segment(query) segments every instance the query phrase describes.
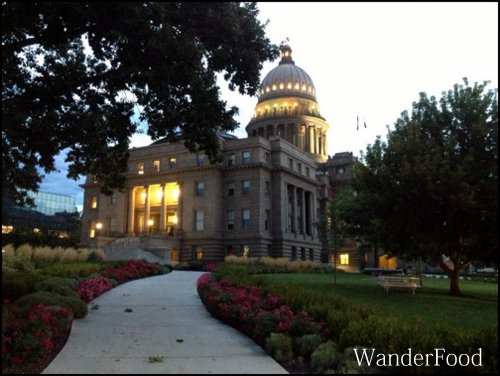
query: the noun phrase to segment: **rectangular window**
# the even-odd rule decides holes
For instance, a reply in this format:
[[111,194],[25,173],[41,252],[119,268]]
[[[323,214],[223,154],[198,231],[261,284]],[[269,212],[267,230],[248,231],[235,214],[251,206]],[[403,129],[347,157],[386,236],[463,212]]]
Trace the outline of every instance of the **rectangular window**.
[[241,214],[242,212],[242,230],[249,230],[250,228],[250,209],[242,209]]
[[271,156],[269,152],[266,152],[265,155],[265,162],[268,164],[272,163],[271,162]]
[[309,167],[306,167],[306,176],[309,177],[310,177],[310,171]]
[[176,164],[176,157],[170,157],[169,160],[169,168],[171,169],[175,168]]
[[243,195],[249,194],[250,190],[250,181],[248,180],[245,180],[241,181],[241,190]]
[[204,192],[204,182],[197,182],[195,192],[196,196],[203,196]]
[[299,173],[302,173],[302,165],[301,163],[297,163],[297,169]]
[[138,162],[136,166],[136,170],[139,175],[143,175],[144,173],[144,162]]
[[160,160],[154,160],[153,163],[153,168],[154,172],[159,172],[160,170]]
[[108,219],[108,228],[110,232],[115,232],[117,230],[116,219],[117,218],[111,217],[109,218]]
[[230,167],[234,165],[235,165],[235,153],[229,153],[227,159],[227,163],[228,167]]
[[292,158],[288,158],[289,168],[293,170],[293,160]]
[[241,155],[242,159],[242,164],[249,164],[251,160],[251,156],[250,151],[243,151]]
[[306,260],[306,252],[305,248],[301,248],[301,260],[304,261]]
[[265,195],[268,196],[270,195],[271,188],[270,183],[270,181],[265,181]]
[[269,231],[270,229],[270,221],[271,215],[270,210],[266,210],[265,213],[265,217],[264,226],[266,231]]
[[235,211],[233,210],[228,210],[227,213],[227,230],[232,230],[234,229],[235,217]]
[[340,254],[340,264],[343,265],[349,265],[349,254]]
[[92,196],[91,203],[91,208],[96,209],[98,206],[98,197],[96,196]]
[[310,261],[314,261],[314,252],[312,248],[310,248],[309,251],[309,257]]
[[193,258],[198,261],[203,260],[203,248],[199,246],[193,246]]
[[116,192],[113,192],[110,197],[110,204],[115,204],[117,199],[117,197]]
[[204,229],[204,212],[202,211],[195,211],[195,230],[198,231],[203,231]]
[[205,154],[203,153],[198,153],[197,156],[197,166],[203,166],[205,163]]
[[298,260],[297,259],[297,250],[295,246],[292,246],[292,256],[291,254],[292,261]]
[[233,182],[227,184],[227,190],[228,196],[233,196],[235,192],[235,183]]

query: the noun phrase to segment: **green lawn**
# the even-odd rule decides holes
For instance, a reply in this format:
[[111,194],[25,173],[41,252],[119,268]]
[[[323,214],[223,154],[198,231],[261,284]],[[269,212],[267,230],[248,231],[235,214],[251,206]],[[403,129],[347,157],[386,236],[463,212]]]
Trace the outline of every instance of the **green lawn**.
[[419,318],[429,325],[443,322],[466,329],[477,329],[498,323],[498,283],[461,280],[460,285],[464,297],[453,297],[448,294],[449,286],[449,280],[423,277],[423,287],[418,289],[414,296],[405,289],[394,289],[387,293],[377,282],[373,277],[361,274],[337,273],[337,284],[334,286],[334,274],[324,274],[295,273],[291,274],[279,274],[259,275],[264,278],[284,282],[293,290],[294,284],[309,288],[329,294],[335,292],[345,298],[361,302],[387,314],[399,316],[405,318]]

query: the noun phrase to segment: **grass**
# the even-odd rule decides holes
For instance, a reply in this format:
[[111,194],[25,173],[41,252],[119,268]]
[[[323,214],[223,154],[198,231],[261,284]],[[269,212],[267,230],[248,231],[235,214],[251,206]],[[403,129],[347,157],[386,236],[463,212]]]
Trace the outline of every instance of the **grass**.
[[372,307],[383,313],[404,318],[418,318],[430,326],[445,322],[449,324],[469,330],[480,329],[498,323],[498,284],[489,282],[471,281],[464,280],[460,281],[460,287],[464,296],[456,297],[449,295],[449,280],[423,277],[423,287],[418,289],[414,296],[405,289],[394,289],[387,293],[377,282],[373,277],[361,274],[337,273],[337,285],[334,284],[334,276],[330,274],[296,273],[292,274],[276,274],[262,275],[258,277],[284,283],[292,290],[294,285],[330,294],[334,292],[347,299],[357,301]]

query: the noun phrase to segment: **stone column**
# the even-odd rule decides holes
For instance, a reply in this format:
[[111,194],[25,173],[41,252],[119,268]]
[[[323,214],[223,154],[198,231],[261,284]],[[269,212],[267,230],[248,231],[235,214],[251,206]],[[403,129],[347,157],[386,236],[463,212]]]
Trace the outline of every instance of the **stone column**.
[[164,234],[166,227],[166,185],[167,184],[163,183],[159,185],[162,193],[160,208],[160,224],[159,231],[160,229],[160,234]]
[[132,235],[134,232],[135,202],[135,187],[133,187],[129,189],[128,211],[129,209],[128,216],[128,234]]
[[150,189],[149,185],[144,186],[144,187],[146,195],[145,203],[145,207],[144,218],[143,227],[144,231],[149,233],[149,227],[148,223],[150,215]]
[[309,128],[308,126],[308,139],[309,153],[314,154],[315,142],[314,131],[314,127],[310,126]]

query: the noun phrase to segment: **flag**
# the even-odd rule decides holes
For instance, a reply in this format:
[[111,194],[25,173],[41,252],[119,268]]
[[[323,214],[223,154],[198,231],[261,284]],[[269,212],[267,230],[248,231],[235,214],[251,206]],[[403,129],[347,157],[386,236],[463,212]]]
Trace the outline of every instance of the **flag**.
[[359,116],[357,116],[357,130],[359,130]]

